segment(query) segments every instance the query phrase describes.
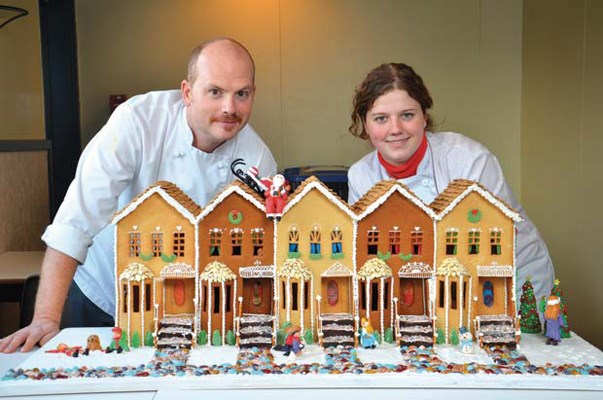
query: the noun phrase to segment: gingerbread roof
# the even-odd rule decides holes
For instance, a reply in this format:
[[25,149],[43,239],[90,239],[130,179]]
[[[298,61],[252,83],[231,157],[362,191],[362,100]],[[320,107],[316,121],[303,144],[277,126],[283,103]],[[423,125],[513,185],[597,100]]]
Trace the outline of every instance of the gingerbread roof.
[[514,221],[519,222],[523,220],[520,214],[504,201],[492,193],[478,182],[464,179],[456,179],[451,182],[445,190],[438,195],[429,206],[437,213],[439,220],[447,214],[463,199],[472,192],[476,192],[499,209],[508,217]]
[[374,211],[386,201],[393,193],[397,192],[409,200],[433,219],[436,218],[434,211],[420,199],[404,184],[395,180],[384,180],[377,183],[358,200],[353,204],[352,209],[357,215],[359,221]]
[[114,214],[111,223],[115,224],[135,210],[138,206],[154,194],[161,196],[166,202],[172,206],[182,215],[194,224],[194,218],[200,214],[202,210],[200,206],[196,203],[188,196],[176,185],[167,181],[158,181],[132,200],[129,204]]
[[233,193],[237,193],[255,206],[263,212],[265,212],[264,199],[256,192],[244,183],[238,180],[234,180],[210,200],[204,208],[202,212],[198,215],[197,220],[201,220],[212,211],[227,197]]
[[329,188],[316,177],[314,176],[310,176],[300,184],[290,196],[284,209],[283,214],[293,207],[306,195],[312,190],[315,189],[321,193],[329,200],[353,219],[357,218],[349,205],[339,195]]

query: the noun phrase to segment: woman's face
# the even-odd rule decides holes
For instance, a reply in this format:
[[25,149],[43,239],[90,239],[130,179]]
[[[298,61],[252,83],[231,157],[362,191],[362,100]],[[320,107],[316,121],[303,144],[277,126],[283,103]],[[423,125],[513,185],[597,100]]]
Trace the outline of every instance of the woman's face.
[[411,97],[404,90],[394,89],[378,97],[366,115],[365,128],[373,145],[379,152],[385,160],[394,165],[399,165],[407,161],[418,149],[422,140],[427,121],[419,103]]

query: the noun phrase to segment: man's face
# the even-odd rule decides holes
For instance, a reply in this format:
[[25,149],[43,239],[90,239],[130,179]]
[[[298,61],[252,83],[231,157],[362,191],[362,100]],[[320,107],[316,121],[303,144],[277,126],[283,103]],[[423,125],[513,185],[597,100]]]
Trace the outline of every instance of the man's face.
[[246,124],[250,118],[253,102],[255,89],[253,79],[253,65],[248,55],[240,48],[229,42],[216,42],[205,48],[197,60],[196,69],[196,77],[192,83],[186,80],[182,82],[181,91],[186,110],[187,121],[193,132],[194,136],[193,145],[203,151],[211,153],[224,142],[233,138]]

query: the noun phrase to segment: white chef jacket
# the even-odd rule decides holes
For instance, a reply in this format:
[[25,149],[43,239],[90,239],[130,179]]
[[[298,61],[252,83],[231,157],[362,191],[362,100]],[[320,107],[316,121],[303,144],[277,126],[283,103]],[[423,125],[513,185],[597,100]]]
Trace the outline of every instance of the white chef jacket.
[[202,207],[222,188],[237,178],[231,173],[230,164],[235,158],[243,158],[248,166],[257,166],[260,176],[271,176],[276,173],[276,163],[270,151],[250,125],[246,125],[233,139],[224,143],[212,153],[206,153],[192,146],[193,134],[187,122],[184,105],[179,90],[153,92],[133,97],[116,109],[106,124],[90,142],[81,155],[75,177],[53,221],[42,236],[47,245],[72,257],[82,263],[77,269],[74,279],[83,293],[102,310],[115,318],[114,229],[108,224],[113,214],[125,206],[135,197],[157,181],[164,180],[174,183]]
[[[433,133],[427,132],[428,149],[414,176],[398,180],[406,185],[423,201],[427,204],[431,203],[447,186],[453,179],[466,179],[477,181],[520,213],[525,220],[517,224],[516,261],[518,268],[517,292],[518,298],[521,293],[521,287],[527,276],[530,276],[536,298],[549,295],[553,285],[554,275],[553,265],[546,246],[538,231],[512,193],[505,180],[497,158],[482,145],[474,140],[461,134],[450,132]],[[367,155],[350,167],[348,174],[349,195],[348,200],[350,204],[354,203],[377,182],[392,179],[379,161],[376,150]]]

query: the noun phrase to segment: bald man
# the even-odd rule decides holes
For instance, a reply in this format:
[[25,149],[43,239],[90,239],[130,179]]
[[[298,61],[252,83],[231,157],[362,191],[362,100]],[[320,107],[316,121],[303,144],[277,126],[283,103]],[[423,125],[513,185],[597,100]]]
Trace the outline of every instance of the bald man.
[[182,81],[180,90],[152,92],[133,97],[118,107],[107,122],[85,149],[79,161],[76,175],[54,220],[42,237],[48,247],[44,258],[33,320],[30,325],[3,339],[0,343],[0,352],[12,352],[22,345],[21,351],[28,351],[37,343],[44,344],[65,327],[115,326],[114,232],[108,224],[113,213],[122,208],[150,185],[160,180],[173,182],[202,207],[221,189],[235,178],[229,167],[234,159],[243,158],[247,163],[258,167],[261,177],[276,174],[276,163],[269,149],[249,124],[255,93],[255,67],[251,55],[243,45],[230,38],[216,38],[200,45],[193,50],[188,65],[187,78]]

